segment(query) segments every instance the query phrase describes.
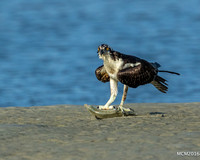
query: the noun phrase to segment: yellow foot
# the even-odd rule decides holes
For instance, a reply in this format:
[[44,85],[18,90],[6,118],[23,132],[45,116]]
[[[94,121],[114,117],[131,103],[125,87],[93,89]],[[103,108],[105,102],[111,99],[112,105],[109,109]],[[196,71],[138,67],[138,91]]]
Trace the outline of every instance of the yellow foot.
[[123,116],[133,115],[137,115],[133,109],[129,108],[125,108],[121,106],[119,106],[118,110],[119,110],[125,115]]

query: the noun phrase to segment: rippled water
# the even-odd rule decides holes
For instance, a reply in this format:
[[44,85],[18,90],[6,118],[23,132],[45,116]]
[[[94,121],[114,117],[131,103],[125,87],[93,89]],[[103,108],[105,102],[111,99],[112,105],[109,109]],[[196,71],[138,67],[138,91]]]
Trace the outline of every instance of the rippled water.
[[[123,1],[117,0],[113,1],[71,0],[50,0],[46,1],[36,0],[20,0],[16,1],[10,0],[0,0],[0,106],[25,106],[42,105],[65,104],[103,104],[108,100],[110,92],[108,83],[104,84],[98,81],[94,74],[94,70],[103,63],[97,58],[97,46],[103,43],[107,43],[114,49],[124,53],[134,55],[145,59],[152,62],[157,61],[162,65],[162,69],[170,70],[180,72],[181,76],[170,75],[162,73],[161,75],[169,81],[169,92],[165,94],[160,93],[150,85],[143,86],[136,89],[130,89],[127,99],[127,103],[162,102],[188,102],[199,101],[200,93],[200,71],[199,67],[200,61],[200,12],[199,8],[200,4],[200,0],[184,0],[180,1],[168,0],[149,0]],[[119,94],[115,104],[120,103],[122,92],[122,85],[119,85]]]

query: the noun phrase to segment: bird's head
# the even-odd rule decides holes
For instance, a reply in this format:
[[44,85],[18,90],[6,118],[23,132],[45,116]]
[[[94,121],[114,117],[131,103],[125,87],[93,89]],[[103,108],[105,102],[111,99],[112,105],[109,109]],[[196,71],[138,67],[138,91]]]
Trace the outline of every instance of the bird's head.
[[107,44],[101,44],[98,48],[97,54],[98,53],[100,59],[102,59],[107,56],[110,55],[110,54],[112,50]]

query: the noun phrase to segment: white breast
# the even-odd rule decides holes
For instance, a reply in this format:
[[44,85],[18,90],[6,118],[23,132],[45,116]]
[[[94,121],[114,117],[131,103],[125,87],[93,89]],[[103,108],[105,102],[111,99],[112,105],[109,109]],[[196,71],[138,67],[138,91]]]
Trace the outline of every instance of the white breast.
[[124,63],[122,59],[120,58],[119,60],[115,60],[115,62],[113,59],[109,58],[104,61],[104,66],[106,70],[110,77],[116,80],[118,80],[117,78],[117,74],[119,71],[119,70],[123,69]]

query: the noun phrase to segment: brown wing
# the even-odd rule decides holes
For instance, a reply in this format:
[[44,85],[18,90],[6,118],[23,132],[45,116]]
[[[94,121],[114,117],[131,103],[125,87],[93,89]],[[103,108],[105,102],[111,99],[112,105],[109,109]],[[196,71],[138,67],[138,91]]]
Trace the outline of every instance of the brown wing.
[[130,67],[122,70],[118,72],[118,80],[122,83],[134,88],[138,87],[139,85],[143,85],[152,82],[157,74],[157,71],[151,64],[144,60],[141,60],[139,65],[138,65],[134,67]]
[[105,82],[109,82],[110,80],[110,78],[105,69],[103,65],[99,67],[95,70],[95,74],[98,80],[105,83]]

